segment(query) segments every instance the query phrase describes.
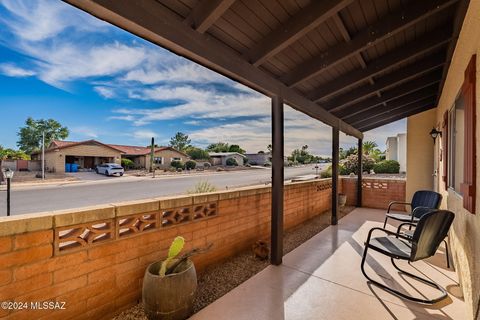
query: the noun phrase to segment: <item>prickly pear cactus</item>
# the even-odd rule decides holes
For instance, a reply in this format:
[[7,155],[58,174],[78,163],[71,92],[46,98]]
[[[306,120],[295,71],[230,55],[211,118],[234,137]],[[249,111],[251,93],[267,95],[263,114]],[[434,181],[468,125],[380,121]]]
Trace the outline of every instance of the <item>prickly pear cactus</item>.
[[185,243],[185,239],[181,236],[177,236],[173,241],[169,249],[168,253],[168,257],[162,262],[161,267],[159,271],[159,276],[164,277],[168,266],[171,261],[181,252],[183,248]]

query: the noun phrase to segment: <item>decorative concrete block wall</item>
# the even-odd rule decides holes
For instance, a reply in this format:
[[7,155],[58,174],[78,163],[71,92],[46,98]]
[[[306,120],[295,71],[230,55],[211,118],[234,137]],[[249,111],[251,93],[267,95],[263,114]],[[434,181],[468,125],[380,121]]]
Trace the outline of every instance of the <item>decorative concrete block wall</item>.
[[[405,197],[406,189],[406,183],[405,179],[394,179],[372,178],[363,178],[362,185],[362,206],[366,207],[382,209],[386,209],[391,201],[406,201]],[[356,205],[357,197],[357,178],[352,178],[342,177],[340,182],[341,186],[340,188],[341,192],[347,195],[347,205]],[[397,205],[391,209],[404,211],[405,210],[404,206]]]
[[[251,246],[254,241],[269,238],[270,228],[271,188],[266,186],[200,195],[163,198],[53,212],[40,213],[0,219],[0,301],[31,302],[41,302],[48,301],[65,302],[65,310],[33,310],[29,309],[17,310],[0,309],[0,318],[23,319],[97,319],[110,317],[140,301],[142,280],[147,265],[164,257],[171,242],[176,235],[185,237],[187,249],[214,243],[210,252],[194,258],[197,269],[201,270],[206,266],[222,260]],[[285,229],[290,228],[329,209],[331,200],[331,180],[318,180],[290,184],[285,186]]]

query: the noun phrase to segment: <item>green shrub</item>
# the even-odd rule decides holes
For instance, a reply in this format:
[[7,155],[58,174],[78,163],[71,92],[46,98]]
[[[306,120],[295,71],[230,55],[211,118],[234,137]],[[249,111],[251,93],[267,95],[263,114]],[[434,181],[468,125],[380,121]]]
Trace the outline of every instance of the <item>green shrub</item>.
[[271,167],[272,165],[273,164],[269,161],[267,161],[264,163],[264,167]]
[[179,161],[175,160],[171,162],[171,166],[177,169],[177,170],[179,169],[183,169],[185,168],[185,164],[181,161]]
[[[357,154],[350,154],[346,159],[343,164],[345,168],[345,174],[347,175],[351,173],[358,174],[358,158]],[[364,154],[362,155],[363,167],[363,172],[370,172],[370,170],[374,168],[373,167],[375,163],[373,159],[369,156]]]
[[190,194],[207,193],[216,191],[217,189],[216,187],[207,181],[199,181],[194,187],[194,188],[187,191]]
[[400,169],[400,165],[398,161],[392,160],[384,160],[379,162],[374,165],[373,169],[375,173],[399,173]]
[[[320,178],[331,178],[332,176],[332,167],[331,165],[324,170],[320,172]],[[346,168],[341,164],[339,164],[339,175],[348,175]]]
[[238,164],[236,160],[237,159],[232,158],[228,158],[226,161],[226,165],[229,166],[238,166]]
[[212,165],[208,162],[204,162],[206,163],[203,163],[203,167],[206,169],[210,168],[211,166]]
[[130,169],[134,168],[135,164],[132,160],[125,158],[123,159],[121,159],[121,163],[122,167],[124,167],[126,169]]
[[188,170],[192,170],[196,168],[196,162],[191,160],[188,160],[185,164],[185,168]]

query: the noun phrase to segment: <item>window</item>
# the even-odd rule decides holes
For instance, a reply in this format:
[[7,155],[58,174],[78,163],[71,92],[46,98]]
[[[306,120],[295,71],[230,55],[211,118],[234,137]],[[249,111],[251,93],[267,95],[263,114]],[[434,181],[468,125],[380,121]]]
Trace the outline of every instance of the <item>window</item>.
[[181,158],[179,157],[175,157],[171,158],[171,161],[181,161]]
[[163,157],[155,157],[154,159],[154,163],[158,165],[160,165],[164,164],[164,162]]
[[449,140],[448,153],[449,158],[448,161],[448,186],[456,191],[457,193],[462,194],[461,188],[461,184],[463,181],[464,165],[463,161],[465,150],[464,151],[465,123],[465,109],[463,95],[459,95],[448,115],[448,121],[449,133],[448,142]]
[[475,147],[476,139],[475,133],[476,117],[476,100],[475,93],[476,71],[476,56],[474,55],[470,61],[465,72],[465,79],[457,98],[454,104],[450,110],[444,114],[443,133],[442,139],[444,144],[443,149],[445,154],[444,161],[444,177],[445,185],[451,188],[463,197],[463,207],[472,213],[475,213],[476,175],[476,151]]

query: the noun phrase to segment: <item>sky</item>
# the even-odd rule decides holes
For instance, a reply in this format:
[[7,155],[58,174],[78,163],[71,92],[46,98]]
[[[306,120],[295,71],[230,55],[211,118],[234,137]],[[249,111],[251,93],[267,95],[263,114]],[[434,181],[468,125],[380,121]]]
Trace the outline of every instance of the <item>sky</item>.
[[[160,145],[166,145],[177,130],[188,134],[193,144],[202,147],[221,141],[239,145],[248,152],[264,151],[271,140],[270,99],[225,77],[87,14],[61,1],[55,0],[0,0],[0,134],[0,146],[16,148],[17,133],[27,117],[55,119],[70,130],[69,140],[79,141],[93,139],[106,143],[148,145],[152,136]],[[294,149],[306,144],[315,155],[331,155],[331,128],[287,106],[285,110],[285,150],[288,154]],[[367,132],[364,140],[374,140],[384,150],[386,138],[406,131],[405,119],[392,124]],[[341,134],[341,143],[344,148],[356,145],[356,139]]]

